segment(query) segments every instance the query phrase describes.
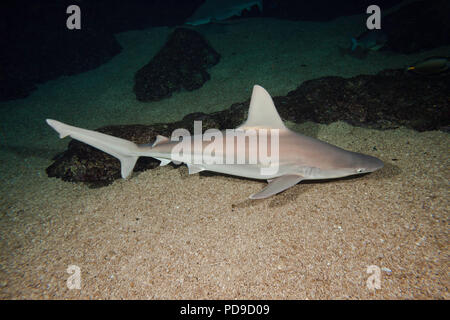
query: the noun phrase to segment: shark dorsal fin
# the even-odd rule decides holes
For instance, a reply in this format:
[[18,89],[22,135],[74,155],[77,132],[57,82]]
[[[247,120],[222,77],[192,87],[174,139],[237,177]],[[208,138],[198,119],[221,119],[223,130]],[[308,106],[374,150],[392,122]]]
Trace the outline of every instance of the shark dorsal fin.
[[271,97],[267,91],[262,87],[258,85],[254,85],[247,120],[240,126],[237,128],[240,129],[261,128],[278,129],[287,129],[278,113]]

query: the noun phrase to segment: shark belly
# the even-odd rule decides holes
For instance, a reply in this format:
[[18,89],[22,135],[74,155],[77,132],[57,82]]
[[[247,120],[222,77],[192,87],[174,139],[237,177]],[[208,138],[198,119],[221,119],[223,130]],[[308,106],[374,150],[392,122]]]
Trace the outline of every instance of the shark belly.
[[189,157],[190,161],[187,161],[180,156],[165,152],[155,152],[151,150],[148,150],[145,155],[159,159],[165,159],[177,163],[183,163],[188,166],[190,173],[196,173],[202,171],[208,171],[231,175],[255,179],[264,179],[262,180],[272,179],[283,175],[283,173],[280,169],[273,173],[269,174],[262,174],[262,166],[259,164],[251,164],[247,163],[241,164],[234,163],[230,164],[226,164],[226,159],[222,159],[222,163],[214,163],[208,159],[203,159],[200,161],[195,161],[195,154],[193,154]]
[[267,175],[261,173],[261,167],[256,164],[206,164],[202,165],[203,169],[209,171],[225,174],[243,177],[247,178],[264,180],[271,179],[281,176],[282,174],[279,172],[272,174]]

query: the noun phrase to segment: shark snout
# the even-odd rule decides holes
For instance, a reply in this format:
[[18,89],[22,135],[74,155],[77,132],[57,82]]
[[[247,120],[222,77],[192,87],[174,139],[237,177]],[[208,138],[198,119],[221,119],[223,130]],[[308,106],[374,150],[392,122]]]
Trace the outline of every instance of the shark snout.
[[365,172],[373,172],[382,168],[383,168],[384,164],[381,160],[375,157],[367,155],[364,155],[364,160],[362,165],[361,165],[365,170]]

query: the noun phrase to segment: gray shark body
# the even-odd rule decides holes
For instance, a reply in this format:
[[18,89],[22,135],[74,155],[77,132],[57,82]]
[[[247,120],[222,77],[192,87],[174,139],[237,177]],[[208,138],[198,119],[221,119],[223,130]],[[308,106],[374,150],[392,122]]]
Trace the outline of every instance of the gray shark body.
[[[68,136],[97,148],[119,159],[121,163],[121,172],[123,179],[130,176],[138,157],[144,156],[156,158],[161,161],[161,165],[165,165],[171,162],[179,163],[183,162],[187,164],[190,173],[195,173],[206,170],[226,174],[250,178],[268,180],[268,184],[263,190],[250,196],[251,199],[262,199],[283,191],[303,180],[330,179],[371,172],[383,167],[383,162],[375,157],[345,150],[317,139],[296,133],[285,126],[278,113],[269,94],[262,87],[255,85],[254,87],[247,121],[237,129],[245,133],[276,130],[277,134],[276,163],[269,163],[276,166],[277,170],[272,172],[263,172],[268,163],[261,157],[258,149],[259,145],[244,144],[241,148],[236,142],[231,149],[226,147],[229,142],[224,138],[221,144],[223,148],[217,149],[214,154],[215,159],[223,159],[220,163],[215,163],[206,157],[203,151],[213,142],[204,140],[200,137],[192,136],[192,142],[197,138],[202,142],[200,148],[195,148],[193,142],[189,159],[203,156],[202,162],[193,162],[184,158],[173,152],[182,142],[174,141],[159,135],[153,145],[138,145],[129,141],[94,131],[78,128],[53,120],[47,119],[47,123],[59,133],[61,138]],[[233,156],[245,154],[247,159],[251,153],[258,155],[255,161],[238,164],[234,163],[227,164],[225,160],[232,151]],[[270,135],[267,140],[267,150],[272,156],[275,151],[271,139],[275,139]]]
[[234,16],[239,16],[244,9],[250,10],[252,6],[257,6],[262,13],[262,0],[206,0],[194,13],[192,16],[187,19],[186,24],[196,26],[224,20],[230,18]]

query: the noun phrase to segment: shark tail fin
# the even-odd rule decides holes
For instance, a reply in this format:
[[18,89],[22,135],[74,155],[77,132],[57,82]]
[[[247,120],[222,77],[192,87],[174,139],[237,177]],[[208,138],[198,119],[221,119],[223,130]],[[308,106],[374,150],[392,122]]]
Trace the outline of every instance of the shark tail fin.
[[68,136],[105,152],[119,159],[121,166],[121,174],[122,178],[126,178],[130,176],[141,152],[136,144],[130,141],[94,131],[80,128],[68,125],[55,120],[47,119],[46,121],[54,130],[58,132],[61,138]]
[[354,51],[358,45],[358,42],[355,38],[351,38],[352,44],[351,51]]

